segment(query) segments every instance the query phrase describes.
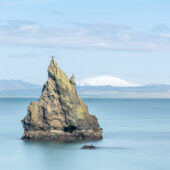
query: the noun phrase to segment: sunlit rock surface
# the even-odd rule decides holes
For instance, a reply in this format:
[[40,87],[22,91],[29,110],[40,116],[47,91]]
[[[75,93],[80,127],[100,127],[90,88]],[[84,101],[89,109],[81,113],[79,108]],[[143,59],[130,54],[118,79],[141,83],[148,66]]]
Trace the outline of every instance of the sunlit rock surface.
[[102,139],[102,130],[99,125],[97,118],[93,115],[89,115],[88,108],[82,100],[78,96],[76,89],[76,86],[73,75],[69,80],[66,74],[57,66],[56,62],[52,58],[52,60],[48,69],[48,80],[43,87],[41,96],[38,102],[32,102],[28,107],[27,115],[22,121],[24,129],[23,139],[42,140],[97,140]]

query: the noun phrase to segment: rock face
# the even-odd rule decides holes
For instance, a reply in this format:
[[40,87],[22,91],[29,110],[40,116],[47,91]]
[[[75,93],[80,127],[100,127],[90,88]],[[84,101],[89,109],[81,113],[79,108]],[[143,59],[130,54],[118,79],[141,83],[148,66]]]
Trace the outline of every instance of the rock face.
[[69,80],[65,73],[57,66],[56,62],[52,58],[52,60],[48,69],[48,80],[43,87],[41,96],[38,102],[32,102],[28,107],[27,115],[22,121],[24,129],[24,133],[22,139],[43,140],[97,140],[102,139],[102,130],[99,125],[97,118],[93,115],[89,115],[88,108],[82,100],[78,96],[76,89],[76,86],[73,75]]

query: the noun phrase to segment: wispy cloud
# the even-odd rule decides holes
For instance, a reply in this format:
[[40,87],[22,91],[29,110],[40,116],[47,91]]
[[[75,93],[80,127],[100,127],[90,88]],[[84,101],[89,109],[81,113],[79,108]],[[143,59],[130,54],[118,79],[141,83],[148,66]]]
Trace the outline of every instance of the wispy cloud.
[[20,4],[27,4],[40,3],[44,3],[55,2],[62,1],[60,0],[19,0],[7,1],[9,0],[5,1],[8,3],[15,4],[13,3],[17,4],[15,3]]
[[[7,56],[7,57],[12,58],[24,58],[22,57],[27,58],[40,56],[40,54],[31,52],[27,53],[23,53],[15,54],[12,53]],[[42,57],[43,57],[42,53],[41,56]]]
[[100,24],[91,24],[75,23],[69,26],[57,27],[45,27],[41,25],[34,22],[26,21],[9,21],[5,23],[1,22],[0,27],[0,46],[32,46],[36,47],[57,48],[65,48],[98,49],[111,50],[134,51],[142,51],[165,50],[170,50],[170,36],[163,36],[160,34],[145,34],[136,32],[131,29],[125,25],[121,25],[107,24],[106,23]]
[[160,24],[156,26],[152,29],[153,32],[158,33],[170,33],[170,27],[165,24]]
[[51,13],[57,16],[64,16],[65,14],[65,13],[58,11],[54,11],[56,12]]

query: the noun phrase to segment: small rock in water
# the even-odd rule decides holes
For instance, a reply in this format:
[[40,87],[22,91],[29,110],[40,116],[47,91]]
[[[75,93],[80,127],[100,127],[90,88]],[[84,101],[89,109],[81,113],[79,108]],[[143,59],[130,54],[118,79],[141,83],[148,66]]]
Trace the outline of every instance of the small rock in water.
[[96,146],[92,145],[85,145],[80,149],[96,149]]

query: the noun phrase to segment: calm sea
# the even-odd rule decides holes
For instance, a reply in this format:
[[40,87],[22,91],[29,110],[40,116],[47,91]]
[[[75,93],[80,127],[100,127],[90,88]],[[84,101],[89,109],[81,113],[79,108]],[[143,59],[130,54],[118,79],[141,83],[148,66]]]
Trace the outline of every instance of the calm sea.
[[[36,101],[38,99],[26,98],[5,98],[1,98],[0,101],[0,170],[170,170],[170,99],[83,99],[89,107],[90,112],[98,117],[101,126],[104,130],[103,136],[105,137],[100,141],[69,143],[45,142],[25,142],[20,139],[23,133],[23,129],[20,121],[26,114],[27,105],[32,101]],[[79,149],[85,144],[92,144],[100,148],[94,150],[83,150]]]

